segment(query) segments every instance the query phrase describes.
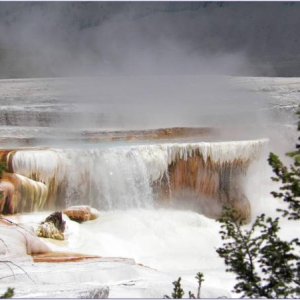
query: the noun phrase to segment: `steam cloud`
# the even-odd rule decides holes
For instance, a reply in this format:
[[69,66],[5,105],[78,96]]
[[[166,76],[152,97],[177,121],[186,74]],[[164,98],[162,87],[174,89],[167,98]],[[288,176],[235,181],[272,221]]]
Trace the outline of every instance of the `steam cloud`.
[[[299,3],[256,3],[158,2],[154,3],[132,2],[43,2],[37,3],[15,2],[1,2],[0,7],[0,19],[1,77],[69,76],[130,73],[135,74],[172,74],[176,73],[195,74],[218,71],[218,73],[251,75],[258,74],[274,75],[279,70],[282,74],[292,67],[299,48],[298,30],[299,24],[298,12],[300,8]],[[298,70],[295,65],[293,71]]]
[[73,122],[64,122],[63,127],[94,127],[98,124],[89,113],[97,112],[109,119],[108,126],[119,128],[152,128],[172,126],[229,126],[232,133],[242,126],[248,126],[247,131],[242,130],[244,137],[246,133],[252,137],[255,132],[264,135],[263,130],[257,130],[266,119],[263,109],[265,105],[265,99],[230,86],[230,82],[216,77],[214,75],[254,75],[283,73],[293,65],[297,69],[294,62],[286,61],[287,54],[294,59],[299,45],[297,25],[300,21],[297,13],[300,7],[297,3],[224,3],[194,2],[40,2],[0,2],[0,76],[4,78],[17,77],[54,77],[65,76],[78,78],[66,83],[64,94],[59,96],[58,102],[77,103],[80,111],[88,113],[75,118]]
[[[73,77],[46,81],[38,79],[23,81],[1,82],[0,91],[3,96],[12,84],[14,95],[0,98],[0,104],[9,107],[3,119],[8,120],[11,112],[9,105],[17,103],[21,107],[14,107],[15,120],[24,119],[24,124],[11,124],[16,126],[58,127],[65,129],[95,127],[101,130],[107,127],[116,129],[151,128],[181,126],[210,126],[226,129],[230,134],[224,138],[240,139],[270,137],[274,138],[274,145],[281,145],[286,136],[277,130],[271,130],[268,124],[271,118],[266,110],[267,100],[263,97],[232,86],[231,79],[220,75],[275,76],[300,75],[300,66],[297,58],[300,45],[299,33],[300,23],[299,13],[300,3],[256,3],[161,2],[0,2],[0,78],[47,77]],[[52,123],[40,122],[39,110],[29,116],[29,126],[24,111],[27,104],[40,104],[39,92],[45,90],[44,104],[55,106],[54,114],[63,116],[58,123],[56,118]],[[66,120],[61,108],[63,104],[73,116],[73,108],[81,114]]]

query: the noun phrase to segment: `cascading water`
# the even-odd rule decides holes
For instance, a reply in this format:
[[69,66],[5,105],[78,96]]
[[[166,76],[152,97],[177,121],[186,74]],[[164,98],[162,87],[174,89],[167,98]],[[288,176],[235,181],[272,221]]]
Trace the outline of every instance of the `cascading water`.
[[109,210],[113,209],[144,208],[153,206],[153,197],[151,189],[151,175],[144,160],[137,150],[123,149],[125,148],[117,149],[112,148],[103,150],[95,149],[83,151],[68,151],[64,152],[67,164],[67,177],[66,198],[69,204],[88,204],[97,208]]
[[[175,191],[187,188],[197,189],[198,197],[204,196],[219,197],[221,202],[231,201],[232,195],[232,186],[238,185],[238,178],[243,170],[245,171],[252,160],[258,157],[266,140],[218,142],[140,144],[117,144],[113,146],[109,144],[80,149],[49,149],[12,151],[6,156],[12,172],[28,177],[39,182],[45,183],[49,190],[47,203],[43,203],[40,208],[55,206],[62,207],[78,204],[87,204],[102,210],[141,208],[153,208],[155,204],[161,202],[163,191],[170,199]],[[215,187],[211,189],[211,178],[215,178]],[[228,183],[228,175],[233,184]],[[191,186],[190,181],[197,182]],[[185,180],[180,180],[183,175]],[[187,183],[186,178],[191,178]]]
[[[10,213],[12,202],[18,214],[6,217],[31,226],[35,229],[52,212],[76,204],[87,204],[100,210],[98,219],[79,224],[62,215],[66,223],[65,241],[43,240],[52,250],[95,255],[103,257],[128,257],[149,268],[142,267],[139,274],[126,267],[116,270],[114,266],[96,269],[104,272],[102,277],[94,270],[89,269],[93,264],[83,263],[82,269],[77,266],[67,273],[67,268],[73,264],[61,264],[60,270],[47,263],[43,273],[37,273],[38,265],[30,263],[40,287],[55,281],[55,289],[64,289],[68,278],[77,286],[88,281],[97,285],[101,281],[111,286],[111,297],[161,297],[171,291],[173,280],[182,275],[184,289],[194,291],[195,284],[194,275],[200,271],[204,273],[203,297],[214,298],[224,296],[236,296],[229,293],[235,283],[234,277],[225,272],[225,265],[214,250],[222,244],[219,234],[220,226],[214,219],[222,206],[227,203],[236,208],[251,222],[249,211],[259,203],[263,206],[275,206],[270,198],[269,173],[262,185],[263,175],[249,168],[253,161],[261,165],[257,159],[267,141],[259,138],[270,135],[252,129],[257,111],[247,115],[251,126],[239,127],[232,119],[233,126],[223,127],[222,114],[213,119],[203,108],[203,116],[199,116],[200,109],[196,107],[201,90],[197,94],[194,110],[197,117],[193,119],[190,113],[183,123],[178,123],[171,109],[172,120],[168,123],[162,118],[136,128],[129,122],[134,112],[129,108],[129,116],[123,120],[126,127],[112,121],[120,118],[106,120],[100,116],[102,108],[90,109],[100,117],[91,118],[89,113],[80,113],[85,103],[78,106],[60,102],[61,95],[57,95],[59,79],[52,81],[32,79],[27,82],[19,80],[1,84],[0,91],[7,90],[7,97],[2,98],[4,110],[0,115],[2,129],[0,139],[1,143],[0,160],[7,163],[8,171],[1,180],[4,198],[10,201],[1,202]],[[217,119],[222,130],[213,122],[204,122],[202,118],[206,120]],[[262,198],[259,189],[261,185],[268,195]],[[28,96],[24,95],[24,89],[28,85],[29,91]],[[245,124],[244,115],[238,117]],[[195,201],[189,206],[190,197]],[[259,211],[253,208],[253,216]],[[63,275],[59,278],[55,275],[59,272]],[[21,279],[18,275],[14,285]],[[139,85],[134,79],[134,88]],[[189,126],[173,128],[169,126]],[[41,98],[45,103],[40,106]],[[153,129],[153,125],[162,129]],[[200,82],[197,78],[195,86]]]

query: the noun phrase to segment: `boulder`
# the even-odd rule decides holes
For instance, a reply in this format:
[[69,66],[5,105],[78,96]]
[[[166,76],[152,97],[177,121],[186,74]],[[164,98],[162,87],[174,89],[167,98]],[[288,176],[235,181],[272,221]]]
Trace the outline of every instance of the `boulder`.
[[37,236],[39,237],[55,239],[60,240],[64,240],[64,234],[58,230],[52,222],[46,222],[44,223],[39,225],[36,231]]
[[99,211],[94,208],[93,208],[89,206],[82,205],[78,206],[72,206],[64,210],[63,213],[67,215],[71,220],[81,223],[82,222],[93,220],[99,217]]
[[63,233],[65,229],[65,222],[62,217],[62,212],[54,212],[46,218],[44,222],[41,223],[38,227],[36,231],[36,233],[39,237],[56,239],[59,240],[64,240],[64,233]]
[[62,217],[62,212],[54,212],[45,219],[44,223],[53,223],[56,228],[61,232],[64,232],[65,230],[65,222]]

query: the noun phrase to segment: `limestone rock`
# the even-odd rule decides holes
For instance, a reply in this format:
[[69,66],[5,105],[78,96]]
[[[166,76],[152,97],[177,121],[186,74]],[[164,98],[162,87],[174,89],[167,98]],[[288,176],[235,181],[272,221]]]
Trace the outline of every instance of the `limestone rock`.
[[50,238],[60,240],[64,240],[64,235],[63,233],[65,229],[65,222],[62,218],[62,212],[54,212],[46,218],[44,222],[41,223],[38,227],[36,232],[39,237]]
[[62,212],[54,212],[46,218],[44,222],[51,223],[53,223],[56,228],[61,232],[64,232],[65,230],[65,222],[62,217]]
[[72,206],[63,211],[63,213],[67,215],[71,220],[79,222],[79,223],[87,221],[93,220],[99,217],[99,211],[89,206],[86,206],[83,205],[79,206]]
[[44,223],[39,225],[39,226],[36,231],[37,236],[45,238],[50,238],[60,240],[64,240],[64,234],[57,229],[55,225],[51,222],[46,222]]
[[39,239],[31,228],[23,225],[20,225],[3,221],[0,224],[0,237],[2,241],[0,244],[0,256],[5,254],[5,259],[17,259],[18,261],[24,259],[28,255],[46,253],[51,252],[48,246]]

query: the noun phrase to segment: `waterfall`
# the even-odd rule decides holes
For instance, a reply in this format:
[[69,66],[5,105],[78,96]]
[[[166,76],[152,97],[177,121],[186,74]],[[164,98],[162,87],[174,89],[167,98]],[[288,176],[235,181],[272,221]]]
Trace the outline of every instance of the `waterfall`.
[[137,149],[121,148],[116,147],[111,149],[94,149],[82,151],[80,150],[69,150],[64,152],[67,172],[66,197],[68,204],[82,204],[82,202],[101,209],[122,209],[140,207],[144,208],[153,206],[153,197],[151,187],[151,170],[149,170],[147,163],[140,154]]
[[[11,166],[11,172],[24,176],[46,185],[48,189],[48,195],[45,207],[58,206],[65,206],[77,204],[88,204],[97,208],[107,210],[116,209],[141,208],[154,207],[157,198],[162,198],[163,192],[169,197],[180,189],[188,188],[195,190],[199,197],[203,196],[218,198],[222,203],[238,201],[231,198],[238,198],[239,190],[239,176],[245,172],[250,162],[256,159],[260,153],[267,140],[252,140],[246,141],[211,142],[143,144],[118,144],[86,148],[68,149],[22,149],[8,153],[7,158]],[[39,209],[44,207],[40,204]]]

